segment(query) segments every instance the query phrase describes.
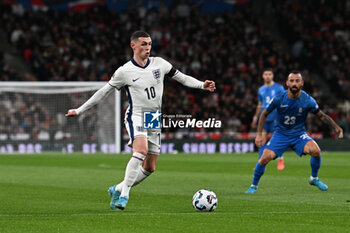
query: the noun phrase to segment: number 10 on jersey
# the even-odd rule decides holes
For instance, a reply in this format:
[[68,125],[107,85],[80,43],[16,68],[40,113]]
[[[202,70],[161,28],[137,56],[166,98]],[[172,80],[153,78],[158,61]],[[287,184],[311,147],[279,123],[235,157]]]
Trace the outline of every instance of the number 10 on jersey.
[[147,94],[148,99],[151,100],[149,99],[154,99],[156,96],[155,88],[153,86],[149,88],[146,88],[144,89]]

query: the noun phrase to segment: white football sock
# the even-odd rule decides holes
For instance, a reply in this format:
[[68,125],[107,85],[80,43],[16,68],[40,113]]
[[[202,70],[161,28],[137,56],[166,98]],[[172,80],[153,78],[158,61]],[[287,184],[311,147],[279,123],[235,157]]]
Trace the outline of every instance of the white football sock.
[[139,172],[139,168],[141,164],[146,156],[139,153],[133,153],[132,157],[129,161],[126,168],[125,175],[122,187],[121,195],[119,196],[124,197],[124,196],[128,197],[130,189],[134,183],[137,177]]
[[[133,187],[140,183],[150,175],[152,174],[151,172],[147,171],[140,165],[137,178],[136,179],[133,185],[131,186]],[[121,192],[124,182],[123,180],[122,182],[117,185],[116,184],[115,190]]]
[[140,166],[139,170],[138,175],[133,185],[131,186],[135,186],[140,183],[150,175],[152,174],[151,172],[147,171],[141,166]]

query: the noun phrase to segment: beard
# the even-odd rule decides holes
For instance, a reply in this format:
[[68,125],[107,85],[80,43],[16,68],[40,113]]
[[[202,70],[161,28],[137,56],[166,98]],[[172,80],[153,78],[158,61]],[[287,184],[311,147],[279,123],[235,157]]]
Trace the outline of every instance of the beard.
[[293,95],[297,94],[300,90],[302,88],[299,88],[295,86],[291,87],[289,89],[293,94]]

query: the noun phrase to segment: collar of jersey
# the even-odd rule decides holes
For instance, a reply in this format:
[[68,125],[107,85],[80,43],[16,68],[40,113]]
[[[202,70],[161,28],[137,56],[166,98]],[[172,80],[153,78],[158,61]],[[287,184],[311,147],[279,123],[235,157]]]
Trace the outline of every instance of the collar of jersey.
[[137,63],[136,62],[133,57],[131,60],[131,61],[134,65],[143,69],[144,69],[150,64],[150,60],[149,57],[145,66],[141,66]]

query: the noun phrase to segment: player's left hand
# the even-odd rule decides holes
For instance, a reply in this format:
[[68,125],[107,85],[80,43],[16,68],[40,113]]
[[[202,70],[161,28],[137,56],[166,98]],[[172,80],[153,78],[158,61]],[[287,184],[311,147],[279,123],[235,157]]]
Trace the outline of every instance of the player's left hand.
[[341,127],[337,127],[335,130],[338,135],[338,138],[343,138],[343,131]]
[[209,91],[212,92],[216,89],[215,84],[215,82],[210,80],[205,80],[204,85],[203,83],[203,87],[204,89]]
[[78,115],[75,109],[72,109],[68,110],[67,114],[64,115],[67,117],[74,117]]

